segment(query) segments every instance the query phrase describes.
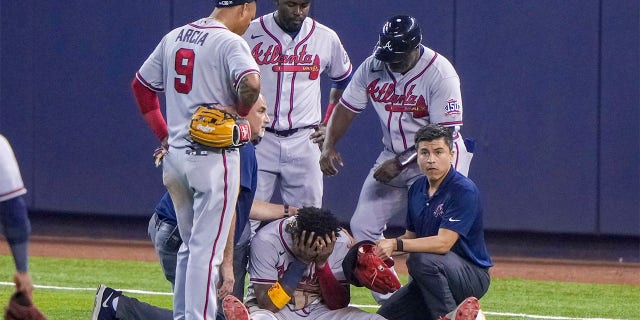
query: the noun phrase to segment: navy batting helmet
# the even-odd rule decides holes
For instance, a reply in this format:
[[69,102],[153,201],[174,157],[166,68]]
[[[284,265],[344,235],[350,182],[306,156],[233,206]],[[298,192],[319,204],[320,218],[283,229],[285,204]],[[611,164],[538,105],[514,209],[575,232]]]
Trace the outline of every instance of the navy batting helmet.
[[422,38],[421,30],[415,18],[407,15],[397,15],[386,21],[379,35],[379,39],[376,45],[374,52],[375,58],[381,61],[389,63],[396,63],[404,59],[408,53],[420,45]]

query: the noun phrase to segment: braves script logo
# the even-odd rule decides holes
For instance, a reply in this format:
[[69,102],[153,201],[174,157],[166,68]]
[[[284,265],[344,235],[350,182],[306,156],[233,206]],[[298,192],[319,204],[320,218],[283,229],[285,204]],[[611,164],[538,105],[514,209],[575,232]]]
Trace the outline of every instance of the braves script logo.
[[439,204],[436,208],[433,213],[434,217],[439,217],[443,215],[444,214],[443,205],[444,204]]
[[275,72],[309,72],[309,79],[313,80],[317,79],[320,73],[320,60],[318,55],[313,56],[313,55],[307,53],[307,45],[303,46],[297,55],[287,55],[282,53],[282,48],[278,45],[269,45],[266,50],[262,48],[263,44],[261,41],[252,50],[252,54],[258,65],[268,65],[273,64],[272,70]]
[[386,103],[385,110],[391,112],[408,112],[413,113],[413,118],[422,118],[428,116],[428,107],[424,98],[422,95],[417,96],[412,93],[417,85],[411,85],[405,94],[399,95],[395,93],[395,83],[385,83],[380,85],[380,79],[376,79],[367,86],[367,91],[373,101],[382,103]]

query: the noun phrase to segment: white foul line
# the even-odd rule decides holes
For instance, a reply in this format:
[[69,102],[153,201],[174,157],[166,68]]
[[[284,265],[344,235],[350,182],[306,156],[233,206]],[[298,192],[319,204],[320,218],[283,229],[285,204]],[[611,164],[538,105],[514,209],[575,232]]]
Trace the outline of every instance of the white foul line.
[[[621,320],[623,319],[601,318],[576,318],[556,316],[550,316],[534,315],[515,313],[493,312],[485,311],[481,311],[486,315],[509,317],[517,317],[534,319],[557,320]],[[76,291],[90,291],[95,292],[97,288],[87,288],[65,287],[56,286],[38,285],[34,284],[34,288],[55,290]],[[160,295],[169,296],[173,294],[170,292],[160,292],[131,289],[115,289],[123,292],[150,295]],[[379,305],[369,305],[349,304],[349,306],[360,308],[378,309]],[[14,286],[14,282],[0,282],[0,286]]]

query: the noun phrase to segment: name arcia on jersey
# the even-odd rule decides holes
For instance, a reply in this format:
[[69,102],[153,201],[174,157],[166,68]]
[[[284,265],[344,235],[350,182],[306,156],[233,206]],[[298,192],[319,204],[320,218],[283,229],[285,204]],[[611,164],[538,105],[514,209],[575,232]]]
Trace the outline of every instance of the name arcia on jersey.
[[176,38],[175,41],[185,42],[202,46],[207,38],[209,34],[206,32],[188,28],[190,29],[182,29]]
[[312,55],[307,53],[307,45],[303,46],[297,55],[287,55],[282,53],[282,48],[278,45],[269,45],[266,50],[262,49],[263,42],[259,42],[251,51],[255,60],[259,65],[276,64],[311,64],[313,61]]

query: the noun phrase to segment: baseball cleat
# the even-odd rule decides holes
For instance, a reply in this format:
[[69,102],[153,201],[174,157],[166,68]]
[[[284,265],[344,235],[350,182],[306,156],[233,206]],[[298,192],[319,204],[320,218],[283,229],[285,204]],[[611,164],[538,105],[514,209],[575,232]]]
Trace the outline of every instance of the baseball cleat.
[[478,299],[474,297],[467,297],[463,302],[459,304],[455,310],[451,312],[444,317],[440,319],[453,320],[475,320],[477,316],[480,309],[480,305]]
[[123,294],[121,293],[123,292],[112,289],[102,284],[98,287],[95,298],[92,316],[92,320],[116,320],[116,311],[113,307],[113,300]]
[[226,320],[251,320],[247,309],[243,303],[233,295],[227,295],[222,302],[222,307]]

